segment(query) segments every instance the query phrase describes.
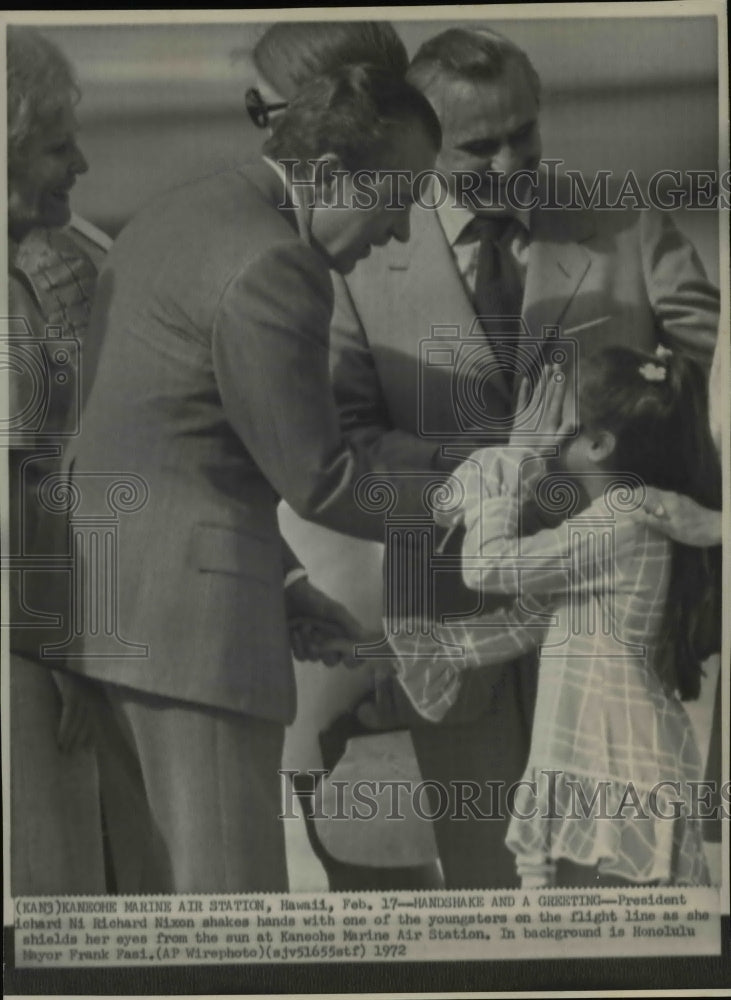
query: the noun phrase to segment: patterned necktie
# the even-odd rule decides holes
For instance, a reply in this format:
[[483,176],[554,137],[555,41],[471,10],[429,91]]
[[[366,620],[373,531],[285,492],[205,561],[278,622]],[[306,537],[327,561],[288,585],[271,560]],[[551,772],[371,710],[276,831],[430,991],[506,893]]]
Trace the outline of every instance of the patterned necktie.
[[[515,328],[515,318],[521,316],[523,295],[522,281],[510,249],[510,244],[518,222],[509,218],[483,218],[474,220],[474,225],[479,228],[480,242],[477,260],[474,299],[476,313],[483,321],[483,325],[495,351],[508,384],[512,385],[514,369],[515,340],[499,335],[509,331],[514,334]],[[504,318],[513,320],[509,323],[500,322]]]

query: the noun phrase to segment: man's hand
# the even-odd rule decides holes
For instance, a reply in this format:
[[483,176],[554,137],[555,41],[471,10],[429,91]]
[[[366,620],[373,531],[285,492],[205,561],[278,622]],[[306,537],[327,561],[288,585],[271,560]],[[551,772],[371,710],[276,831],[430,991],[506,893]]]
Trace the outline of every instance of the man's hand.
[[[513,432],[511,433],[510,444],[537,448],[558,446],[574,430],[574,417],[565,413],[565,405],[568,380],[566,374],[556,365],[545,365],[530,399],[530,378],[523,378],[519,388]],[[534,435],[528,435],[522,427],[523,414],[539,414]]]
[[299,661],[321,662],[328,666],[333,666],[341,662],[348,666],[356,666],[360,663],[354,655],[355,640],[350,635],[344,635],[331,621],[311,618],[289,619],[290,642],[294,658]]
[[330,667],[342,661],[348,666],[359,665],[354,653],[355,645],[364,641],[366,636],[364,629],[342,604],[332,599],[303,578],[298,580],[285,590],[285,596],[291,643],[294,657],[299,660],[321,661]]
[[54,671],[53,676],[61,697],[61,717],[57,734],[57,745],[62,752],[69,753],[78,748],[90,746],[92,742],[93,726],[91,715],[94,709],[89,700],[86,688],[83,682],[71,674],[60,671]]
[[645,489],[645,501],[630,514],[636,522],[645,524],[681,544],[693,547],[713,547],[721,544],[722,526],[722,512],[705,508],[687,496],[654,488],[649,487]]

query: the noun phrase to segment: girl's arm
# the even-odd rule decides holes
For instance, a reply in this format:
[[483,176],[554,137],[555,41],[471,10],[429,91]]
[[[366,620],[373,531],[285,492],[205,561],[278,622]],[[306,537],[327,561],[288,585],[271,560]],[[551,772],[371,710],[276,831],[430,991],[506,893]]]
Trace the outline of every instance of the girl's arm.
[[540,508],[540,499],[536,500],[536,488],[546,472],[545,460],[531,449],[511,448],[507,449],[486,449],[471,456],[454,474],[461,482],[466,493],[464,516],[465,535],[462,548],[462,571],[465,585],[474,590],[502,594],[565,592],[571,568],[568,525],[565,521],[556,528],[545,529],[532,534],[526,532],[526,511],[530,500]]
[[[576,487],[562,477],[555,479],[546,478],[545,460],[532,449],[486,449],[467,460],[472,466],[465,476],[461,466],[454,475],[469,484],[470,495],[464,514],[465,531],[462,566],[464,582],[471,589],[496,594],[521,595],[535,594],[573,596],[593,592],[610,571],[620,549],[632,544],[635,533],[630,521],[614,517],[618,506],[598,499],[578,517],[571,518],[572,508],[579,502]],[[567,518],[557,527],[544,529],[530,535],[526,514],[527,501],[546,515],[556,514],[556,507],[564,508]]]
[[398,679],[414,707],[422,716],[433,721],[440,720],[456,699],[460,686],[460,674],[467,669],[487,669],[516,659],[526,652],[539,646],[554,620],[545,602],[529,595],[523,600],[515,600],[512,605],[470,619],[467,623],[444,624],[432,623],[429,635],[419,630],[417,622],[410,620],[399,623],[398,629],[389,633],[390,644],[395,654],[395,666]]
[[[452,473],[451,509],[443,514],[463,523],[465,531],[462,548],[462,568],[465,584],[471,589],[499,594],[516,595],[525,591],[541,593],[566,593],[571,567],[568,524],[564,523],[557,528],[535,532],[536,520],[546,522],[546,512],[556,524],[557,505],[567,517],[578,502],[561,505],[576,490],[567,479],[545,480],[546,466],[539,449],[553,455],[572,430],[576,420],[574,393],[567,393],[567,377],[554,366],[545,366],[533,389],[530,411],[539,413],[539,424],[532,439],[517,422],[507,447],[482,449],[473,454]],[[517,412],[523,413],[528,405],[530,380],[525,378],[520,387]],[[436,513],[438,522],[443,523],[441,514]]]

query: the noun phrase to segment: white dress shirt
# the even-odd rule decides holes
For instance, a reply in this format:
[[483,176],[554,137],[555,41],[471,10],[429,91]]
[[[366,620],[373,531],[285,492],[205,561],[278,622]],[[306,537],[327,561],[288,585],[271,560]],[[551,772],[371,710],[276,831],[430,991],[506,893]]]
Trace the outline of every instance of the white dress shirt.
[[[458,270],[470,299],[474,302],[475,283],[480,242],[479,233],[475,230],[469,231],[470,225],[477,216],[466,208],[456,206],[448,201],[436,209],[446,238],[450,246]],[[511,213],[516,223],[510,238],[509,248],[511,257],[524,288],[527,269],[530,240],[530,210],[517,210]]]

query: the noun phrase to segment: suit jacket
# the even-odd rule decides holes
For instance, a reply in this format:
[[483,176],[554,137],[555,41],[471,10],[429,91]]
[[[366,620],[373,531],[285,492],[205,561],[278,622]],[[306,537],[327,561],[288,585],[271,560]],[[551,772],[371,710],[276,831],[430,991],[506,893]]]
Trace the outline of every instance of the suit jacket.
[[[439,336],[467,338],[476,316],[435,211],[415,208],[412,213],[410,243],[394,244],[373,252],[346,280],[336,280],[336,299],[331,335],[335,391],[344,428],[378,454],[388,467],[421,469],[432,466],[440,444],[459,440],[463,430],[452,396],[449,366],[434,366],[427,362],[426,347]],[[676,228],[669,214],[640,211],[557,210],[536,208],[531,215],[531,236],[522,315],[528,339],[540,343],[544,326],[559,326],[563,337],[576,339],[581,354],[613,343],[654,350],[659,340],[681,350],[709,367],[718,330],[719,294],[708,280],[695,250]],[[512,412],[512,396],[497,366],[479,391],[480,404],[498,420]],[[490,355],[490,344],[482,338],[482,354]]]
[[[73,523],[89,548],[84,561],[84,585],[92,591],[98,563],[92,549],[94,532],[116,551],[116,592],[103,621],[104,606],[88,602],[69,666],[90,676],[149,692],[289,723],[295,712],[295,692],[283,597],[283,573],[294,561],[279,537],[275,507],[282,496],[299,514],[363,537],[380,537],[380,521],[353,504],[352,485],[365,469],[363,453],[343,442],[329,379],[328,334],[332,305],[332,282],[325,258],[308,244],[276,174],[263,164],[202,179],[168,194],[132,220],[114,244],[101,275],[91,323],[103,343],[79,436],[67,451],[66,466],[78,500]],[[113,484],[126,478],[131,485],[120,493]]]
[[[435,210],[413,209],[409,244],[393,244],[373,253],[346,279],[336,279],[335,307],[331,332],[331,365],[342,426],[350,438],[369,450],[373,461],[399,471],[454,467],[456,459],[440,455],[441,444],[460,445],[467,454],[475,447],[475,436],[465,437],[464,399],[488,414],[492,443],[508,440],[514,404],[511,391],[494,360],[489,340],[478,332],[482,362],[475,371],[453,378],[460,352],[442,349],[457,340],[467,344],[477,320]],[[652,350],[661,340],[709,365],[717,333],[719,302],[718,291],[708,281],[696,252],[676,228],[668,213],[575,211],[538,209],[531,212],[531,235],[522,314],[525,330],[522,342],[529,352],[542,343],[544,326],[560,326],[562,336],[577,340],[579,355],[609,344],[625,344]],[[457,705],[444,720],[456,724],[483,711],[501,689],[500,668],[470,672]],[[464,589],[459,571],[433,575],[435,613],[478,611],[480,597]],[[454,533],[445,552],[459,556],[460,533]]]

